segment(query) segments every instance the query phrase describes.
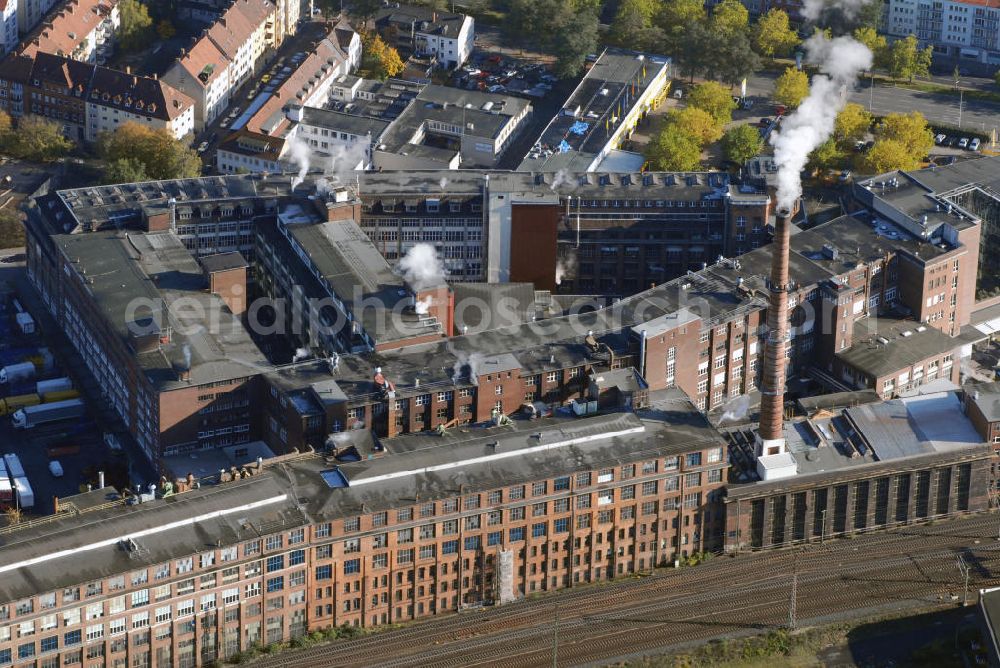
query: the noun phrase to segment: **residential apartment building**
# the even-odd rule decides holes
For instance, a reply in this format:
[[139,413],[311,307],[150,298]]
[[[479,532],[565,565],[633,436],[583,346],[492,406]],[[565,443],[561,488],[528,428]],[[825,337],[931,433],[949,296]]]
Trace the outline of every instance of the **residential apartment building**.
[[252,171],[279,171],[289,167],[291,145],[296,133],[296,118],[286,110],[291,106],[325,105],[337,80],[344,78],[360,63],[360,38],[345,21],[340,21],[325,37],[315,44],[311,52],[299,63],[291,65],[292,71],[278,84],[272,84],[273,90],[266,90],[259,95],[265,100],[232,121],[229,128],[239,134],[224,141],[217,151],[217,166],[221,172]]
[[887,9],[888,20],[884,28],[889,35],[897,37],[916,36],[922,45],[932,45],[937,53],[957,58],[995,65],[1000,64],[1000,8],[993,3],[958,0],[931,1],[927,0],[890,0]]
[[462,66],[471,54],[474,47],[475,37],[474,19],[466,15],[438,11],[429,7],[390,5],[375,16],[375,26],[391,45],[418,56],[433,56],[440,67],[454,69]]
[[6,55],[15,49],[19,42],[18,19],[18,0],[7,0],[0,3],[0,55]]
[[120,13],[117,0],[69,0],[23,41],[17,50],[17,54],[33,57],[42,52],[71,58],[82,62],[103,64],[113,52],[114,34],[120,24]]
[[0,63],[0,108],[16,119],[31,113],[61,122],[64,135],[77,141],[95,141],[100,132],[114,129],[122,123],[130,121],[165,130],[179,140],[194,131],[194,102],[187,96],[158,79],[138,76],[60,56],[40,52],[34,57],[12,56]]
[[49,12],[57,3],[60,0],[8,0],[6,4],[16,6],[18,31],[21,35],[29,34],[35,27]]
[[205,124],[210,123],[230,104],[230,95],[262,67],[265,51],[276,47],[275,32],[276,11],[273,3],[268,0],[237,0],[177,61],[163,76],[164,81],[196,100],[195,125],[200,130]]

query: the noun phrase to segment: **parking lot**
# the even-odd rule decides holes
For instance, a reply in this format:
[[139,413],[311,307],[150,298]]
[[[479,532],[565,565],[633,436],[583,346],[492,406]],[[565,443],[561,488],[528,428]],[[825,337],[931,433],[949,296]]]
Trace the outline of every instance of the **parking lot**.
[[[49,367],[38,368],[34,379],[0,384],[0,399],[35,394],[35,381],[69,376],[86,403],[86,413],[82,416],[41,424],[29,429],[15,429],[9,415],[0,416],[0,454],[15,453],[21,462],[33,491],[34,507],[23,511],[28,515],[44,515],[53,512],[53,498],[76,495],[88,481],[96,482],[98,471],[105,470],[107,483],[125,484],[129,469],[125,458],[110,450],[104,442],[103,434],[94,417],[94,395],[85,390],[85,383],[67,362],[59,346],[53,344],[39,319],[34,317],[36,328],[33,333],[23,333],[14,321],[17,310],[14,299],[27,311],[28,299],[18,290],[19,274],[23,277],[23,254],[18,249],[3,252],[0,263],[0,367],[40,355],[43,348],[50,350],[53,362]],[[58,461],[63,471],[62,477],[55,477],[50,470],[50,461]]]

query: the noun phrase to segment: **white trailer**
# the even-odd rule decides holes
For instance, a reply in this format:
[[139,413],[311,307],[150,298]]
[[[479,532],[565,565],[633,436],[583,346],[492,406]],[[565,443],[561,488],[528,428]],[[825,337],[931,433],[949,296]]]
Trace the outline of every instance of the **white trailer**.
[[34,504],[34,495],[30,483],[26,477],[13,478],[13,485],[18,503],[21,508],[32,508]]
[[0,368],[0,383],[13,383],[33,380],[36,372],[35,364],[29,361],[10,365]]
[[6,475],[10,475],[10,478],[25,477],[25,471],[17,455],[13,453],[2,455],[6,466]]
[[42,395],[48,393],[65,391],[73,389],[73,385],[71,379],[67,377],[62,377],[54,379],[38,381],[36,384],[36,394]]
[[12,417],[13,427],[20,429],[29,429],[41,424],[79,417],[85,414],[85,404],[80,398],[25,407],[16,411]]

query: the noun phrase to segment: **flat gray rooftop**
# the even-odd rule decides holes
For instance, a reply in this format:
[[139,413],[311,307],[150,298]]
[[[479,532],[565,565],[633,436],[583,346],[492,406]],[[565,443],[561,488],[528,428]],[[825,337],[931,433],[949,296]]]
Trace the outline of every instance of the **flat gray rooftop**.
[[[57,235],[52,239],[88,282],[88,287],[104,317],[129,346],[132,331],[171,331],[169,341],[160,344],[157,351],[137,354],[136,359],[153,384],[163,390],[257,374],[269,364],[250,337],[239,318],[234,316],[219,296],[209,293],[202,269],[177,237],[169,233],[145,233],[104,230],[90,233]],[[189,380],[178,381],[178,369],[190,371]],[[133,309],[136,299],[151,305]],[[127,318],[136,313],[140,318],[131,324]],[[151,317],[159,328],[151,325]]]
[[898,372],[932,356],[953,352],[961,343],[937,329],[910,319],[900,319],[887,316],[860,319],[855,323],[853,345],[836,353],[837,357],[852,367],[875,379]]
[[844,411],[880,461],[885,461],[924,454],[948,452],[982,444],[982,439],[964,414],[957,394],[952,392],[942,392],[849,408]]

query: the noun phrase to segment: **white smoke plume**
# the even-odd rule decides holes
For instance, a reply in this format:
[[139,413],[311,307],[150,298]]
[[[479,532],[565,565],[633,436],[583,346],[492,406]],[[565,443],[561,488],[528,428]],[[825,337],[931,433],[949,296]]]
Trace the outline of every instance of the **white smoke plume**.
[[439,181],[440,190],[443,191],[445,190],[449,182],[448,178],[446,176],[442,176],[440,180]]
[[191,350],[189,344],[184,344],[182,348],[182,352],[184,359],[184,370],[191,370]]
[[785,118],[779,131],[772,134],[771,142],[775,150],[775,162],[778,167],[777,203],[779,208],[792,209],[801,194],[801,174],[811,152],[832,135],[837,115],[846,103],[848,86],[853,85],[858,73],[872,66],[872,53],[866,46],[849,37],[843,36],[828,40],[820,33],[806,40],[807,62],[818,65],[821,73],[813,76],[809,95],[794,112]]
[[291,184],[293,189],[302,183],[310,168],[311,150],[307,143],[294,136],[289,143],[289,155],[292,161],[298,168],[297,176],[293,179]]
[[567,169],[560,169],[555,173],[550,189],[554,191],[564,186],[571,190],[575,184]]
[[431,287],[439,286],[445,283],[445,268],[434,247],[426,242],[413,246],[399,261],[398,268],[404,279],[414,291],[419,291]]
[[310,356],[310,352],[308,348],[301,347],[296,349],[292,358],[292,362],[297,362],[306,359]]
[[368,166],[368,156],[363,142],[355,142],[346,146],[335,142],[330,151],[330,156],[324,166],[324,172],[332,185],[346,185],[353,182],[355,171],[364,171]]
[[750,409],[750,398],[746,395],[740,395],[727,403],[720,419],[721,422],[742,420],[746,418]]
[[320,177],[322,178],[317,179],[315,183],[316,193],[319,195],[324,197],[330,193],[332,189],[330,182],[326,178]]
[[810,21],[814,22],[819,19],[825,10],[830,9],[838,10],[842,14],[849,20],[853,20],[864,6],[868,4],[871,0],[804,0],[803,4],[802,13],[803,17]]
[[555,284],[560,286],[563,280],[575,267],[575,263],[572,257],[566,257],[558,259],[555,272]]
[[478,380],[479,370],[484,360],[483,355],[477,352],[468,355],[459,351],[453,351],[456,356],[456,360],[452,369],[452,381],[456,383],[460,382],[466,373],[469,380],[473,385],[478,385]]
[[433,300],[431,296],[427,296],[426,298],[421,300],[417,300],[414,305],[415,311],[418,315],[424,315],[428,313],[430,308],[433,304]]

